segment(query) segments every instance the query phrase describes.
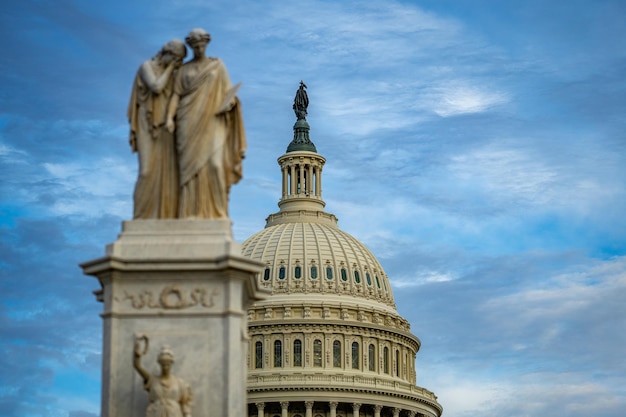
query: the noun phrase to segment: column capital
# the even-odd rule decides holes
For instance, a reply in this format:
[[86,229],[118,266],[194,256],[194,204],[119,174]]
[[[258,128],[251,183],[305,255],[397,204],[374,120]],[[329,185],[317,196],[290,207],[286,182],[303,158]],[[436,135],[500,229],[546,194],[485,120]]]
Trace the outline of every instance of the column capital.
[[265,405],[265,403],[263,402],[259,402],[255,403],[256,407],[260,410],[264,409]]
[[383,406],[379,404],[377,404],[372,407],[374,407],[374,411],[379,413],[382,410]]
[[314,401],[306,401],[304,402],[306,409],[312,409],[313,405],[314,405]]
[[407,417],[415,417],[417,413],[417,412],[412,410],[408,410],[407,415]]
[[289,405],[289,402],[285,401],[281,402],[280,401],[280,405],[282,409],[288,409]]
[[393,416],[395,417],[399,417],[400,413],[403,410],[400,408],[395,407],[394,409],[393,407]]
[[360,403],[353,403],[352,406],[354,411],[358,411],[360,408],[362,404]]
[[329,405],[332,411],[332,409],[335,409],[335,411],[338,405],[338,402],[332,401],[330,403],[329,401]]

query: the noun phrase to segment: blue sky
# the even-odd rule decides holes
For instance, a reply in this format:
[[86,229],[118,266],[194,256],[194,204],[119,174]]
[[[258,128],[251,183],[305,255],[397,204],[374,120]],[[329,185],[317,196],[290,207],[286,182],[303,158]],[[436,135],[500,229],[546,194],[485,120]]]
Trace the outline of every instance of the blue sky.
[[0,416],[94,417],[99,413],[101,331],[100,306],[90,292],[99,287],[93,278],[83,276],[77,264],[104,255],[104,245],[116,239],[121,221],[130,218],[137,162],[128,145],[128,125],[125,112],[136,68],[171,38],[184,38],[190,29],[201,26],[213,35],[207,53],[223,58],[234,82],[244,82],[240,91],[249,144],[243,181],[230,193],[235,235],[240,242],[260,229],[280,198],[280,173],[276,161],[291,139],[294,120],[291,104],[301,78],[309,86],[311,138],[327,161],[324,173],[324,199],[345,230],[364,242],[378,257],[393,283],[397,306],[423,344],[416,363],[418,384],[436,392],[449,417],[568,416],[621,417],[626,409],[626,183],[626,4],[622,1],[330,1],[132,1],[5,1],[0,25]]

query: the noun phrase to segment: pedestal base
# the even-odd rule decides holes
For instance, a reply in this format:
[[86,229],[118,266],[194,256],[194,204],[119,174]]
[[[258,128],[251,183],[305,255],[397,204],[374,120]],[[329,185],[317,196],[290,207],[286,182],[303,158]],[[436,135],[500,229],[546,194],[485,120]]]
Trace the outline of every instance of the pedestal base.
[[230,220],[137,220],[124,222],[122,232],[117,241],[107,247],[106,256],[81,265],[85,274],[96,276],[103,289],[95,293],[104,306],[102,417],[143,416],[149,404],[149,397],[143,386],[143,380],[133,367],[134,338],[145,335],[150,343],[149,351],[142,358],[142,365],[151,374],[160,375],[157,356],[163,344],[170,346],[176,357],[172,373],[187,382],[193,390],[192,416],[215,417],[240,417],[246,414],[246,395],[247,307],[255,301],[265,298],[269,294],[258,286],[256,275],[262,268],[262,264],[243,257],[238,244],[232,240]]

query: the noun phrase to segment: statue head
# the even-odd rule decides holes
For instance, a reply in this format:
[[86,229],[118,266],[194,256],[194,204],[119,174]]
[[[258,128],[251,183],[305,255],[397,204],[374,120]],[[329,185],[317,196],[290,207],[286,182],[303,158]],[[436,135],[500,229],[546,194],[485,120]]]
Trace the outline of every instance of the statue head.
[[174,363],[174,356],[173,352],[169,346],[163,346],[161,349],[160,353],[158,354],[157,361],[160,365],[168,364],[170,365]]
[[185,58],[187,54],[187,50],[184,44],[181,40],[177,39],[171,40],[162,47],[161,52],[162,55],[166,54],[170,54],[177,58],[177,59],[181,59]]
[[207,44],[211,40],[211,36],[203,29],[199,28],[195,28],[197,29],[192,29],[188,35],[185,39],[186,43],[192,47],[194,44],[201,43]]

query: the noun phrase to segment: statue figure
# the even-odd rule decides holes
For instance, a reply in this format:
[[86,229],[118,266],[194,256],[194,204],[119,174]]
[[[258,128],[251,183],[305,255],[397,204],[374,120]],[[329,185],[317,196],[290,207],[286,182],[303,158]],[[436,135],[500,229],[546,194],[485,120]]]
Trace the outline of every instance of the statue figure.
[[297,120],[306,119],[307,114],[307,110],[309,102],[308,96],[306,90],[307,86],[300,80],[300,85],[295,97],[293,107]]
[[[147,353],[149,342],[147,336],[143,335],[135,338],[134,355],[134,359],[133,364],[138,373],[142,376],[145,388],[149,395],[150,403],[146,411],[146,417],[191,417],[192,395],[191,388],[181,379],[174,376],[171,372],[174,361],[174,356],[172,351],[169,347],[164,346],[159,353],[157,361],[161,368],[161,374],[157,375],[151,374],[142,367],[141,362],[141,357]],[[145,344],[142,350],[142,340]]]
[[246,145],[246,141],[240,103],[236,95],[239,86],[232,87],[226,68],[220,59],[205,56],[206,47],[212,37],[202,29],[193,29],[185,40],[193,52],[193,59],[183,65],[176,74],[173,94],[169,103],[166,124],[169,132],[175,132],[180,178],[178,218],[191,217],[213,219],[228,218],[228,198],[231,185],[238,182],[242,176],[242,162]]
[[173,74],[181,64],[187,52],[184,43],[179,40],[172,40],[163,46],[161,50],[151,59],[144,62],[138,70],[134,80],[128,111],[128,117],[130,124],[130,144],[133,152],[138,152],[139,173],[134,192],[134,219],[176,218],[178,211],[178,169],[173,135],[165,128],[167,105],[173,89]]

